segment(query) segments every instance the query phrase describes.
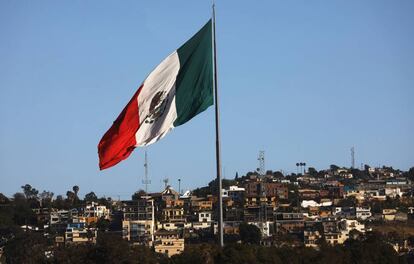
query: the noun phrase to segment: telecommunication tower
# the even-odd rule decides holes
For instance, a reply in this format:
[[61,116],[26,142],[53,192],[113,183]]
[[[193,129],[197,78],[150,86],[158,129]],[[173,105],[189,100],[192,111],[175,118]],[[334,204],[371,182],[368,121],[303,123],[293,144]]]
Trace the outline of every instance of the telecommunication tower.
[[261,177],[264,177],[265,175],[265,151],[260,151],[259,153],[258,162],[259,160],[259,165],[258,172]]
[[353,146],[351,149],[351,168],[354,169],[355,167],[355,150]]
[[147,151],[145,148],[145,158],[144,167],[145,171],[144,178],[142,181],[142,182],[145,186],[145,192],[147,195],[148,191],[148,185],[152,182],[149,180],[148,173],[148,162]]
[[[259,183],[260,185],[260,195],[262,198],[266,198],[265,175],[266,174],[265,167],[265,151],[261,150],[263,151],[259,151],[258,162],[259,160],[259,165],[258,172],[261,179]],[[259,199],[261,200],[260,205],[259,218],[262,225],[263,225],[263,223],[267,221],[267,203],[264,201],[267,199]]]

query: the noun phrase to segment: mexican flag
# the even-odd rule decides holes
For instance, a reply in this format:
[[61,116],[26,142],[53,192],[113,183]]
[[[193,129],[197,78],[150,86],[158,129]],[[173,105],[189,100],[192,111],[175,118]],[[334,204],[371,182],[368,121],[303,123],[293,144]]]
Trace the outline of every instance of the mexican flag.
[[167,57],[149,74],[110,128],[104,135],[98,144],[99,166],[101,170],[111,167],[128,157],[136,147],[149,145],[164,137],[172,129],[185,123],[206,109],[213,104],[213,75],[212,52],[212,23],[210,19],[191,39]]

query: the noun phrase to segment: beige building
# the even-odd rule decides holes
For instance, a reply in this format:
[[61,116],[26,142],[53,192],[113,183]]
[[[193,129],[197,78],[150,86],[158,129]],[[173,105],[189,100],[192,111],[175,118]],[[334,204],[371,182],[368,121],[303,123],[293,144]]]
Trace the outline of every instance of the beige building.
[[183,208],[164,208],[162,211],[164,221],[178,221],[180,222],[185,221],[184,210]]
[[208,199],[204,198],[193,197],[191,201],[191,206],[194,211],[211,211],[213,207],[213,201]]
[[332,245],[341,244],[343,244],[349,237],[350,231],[355,230],[361,233],[365,233],[365,226],[364,224],[357,221],[357,220],[344,219],[339,222],[330,222],[334,225],[326,226],[324,227],[325,231],[325,238],[328,243]]
[[321,235],[319,231],[307,230],[305,230],[304,233],[304,243],[306,247],[309,247],[318,248],[318,239],[322,238],[321,237]]
[[155,252],[163,254],[165,254],[169,257],[173,256],[174,255],[182,253],[184,250],[184,238],[181,238],[179,232],[174,231],[160,230],[155,233],[155,239],[154,246]]
[[152,220],[128,220],[122,222],[123,238],[124,239],[137,244],[143,244],[147,245],[152,246],[152,245],[154,238],[154,228],[155,230],[154,221]]
[[85,223],[69,223],[67,227],[65,233],[65,243],[69,244],[72,243],[96,243],[97,234],[97,230],[92,228],[89,228],[85,227]]
[[123,238],[133,243],[138,244],[143,244],[151,246],[153,245],[154,237],[154,231],[156,227],[155,221],[154,208],[154,201],[148,197],[141,197],[140,199],[131,201],[123,201],[123,219],[122,223],[123,233]]
[[387,221],[394,221],[395,219],[395,218],[397,211],[396,209],[383,209],[383,213],[382,215],[384,220]]

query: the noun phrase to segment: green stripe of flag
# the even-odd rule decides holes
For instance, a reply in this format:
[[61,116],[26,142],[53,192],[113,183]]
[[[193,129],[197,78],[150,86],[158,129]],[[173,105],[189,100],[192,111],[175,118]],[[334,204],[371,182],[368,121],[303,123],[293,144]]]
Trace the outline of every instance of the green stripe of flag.
[[176,127],[185,123],[198,114],[205,110],[214,103],[213,96],[213,82],[212,47],[212,27],[210,19],[207,24],[188,41],[177,50],[180,63],[180,69],[176,81],[176,100],[177,118],[174,122],[174,126]]

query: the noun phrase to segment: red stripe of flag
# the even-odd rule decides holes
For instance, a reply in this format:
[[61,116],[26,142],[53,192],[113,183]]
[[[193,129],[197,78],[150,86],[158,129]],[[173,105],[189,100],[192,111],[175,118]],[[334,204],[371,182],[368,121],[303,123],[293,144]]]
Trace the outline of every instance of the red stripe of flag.
[[138,102],[137,98],[143,86],[142,84],[132,98],[115,121],[110,128],[104,135],[98,144],[99,164],[100,170],[102,170],[113,166],[125,159],[131,154],[135,147],[136,143],[135,135],[139,127],[139,121]]

